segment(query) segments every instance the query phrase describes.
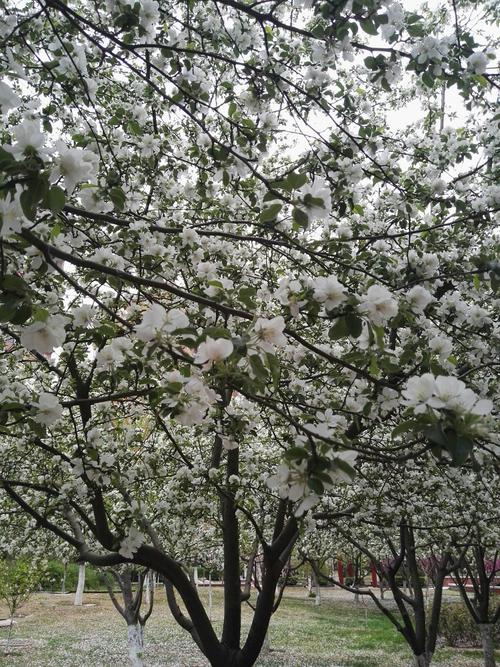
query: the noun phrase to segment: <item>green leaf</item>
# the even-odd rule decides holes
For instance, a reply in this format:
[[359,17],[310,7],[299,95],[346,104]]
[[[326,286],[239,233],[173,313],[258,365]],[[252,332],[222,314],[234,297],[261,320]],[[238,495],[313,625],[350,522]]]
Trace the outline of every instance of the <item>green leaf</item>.
[[33,316],[36,322],[37,321],[46,322],[50,314],[48,310],[38,306],[33,307]]
[[223,338],[226,339],[231,339],[231,333],[226,329],[222,327],[209,327],[204,330],[200,340],[204,340],[208,337],[215,339]]
[[442,429],[442,425],[438,424],[430,427],[425,428],[423,432],[426,438],[431,442],[442,447],[447,448],[448,441],[446,436]]
[[423,25],[421,24],[414,24],[412,25],[408,25],[406,29],[407,29],[408,34],[413,37],[423,37],[425,34],[425,30]]
[[252,310],[257,306],[254,300],[257,291],[255,287],[247,286],[243,286],[238,291],[238,296],[240,301],[248,308]]
[[372,355],[370,360],[369,371],[370,369],[370,374],[374,377],[378,377],[380,373],[380,369],[378,365],[377,359],[375,355]]
[[433,75],[428,72],[425,72],[422,76],[422,80],[425,85],[429,88],[433,88],[435,80]]
[[265,208],[261,212],[259,220],[264,223],[274,221],[281,210],[283,204],[277,202]]
[[19,276],[12,274],[8,274],[3,277],[0,281],[0,288],[2,291],[16,293],[14,294],[24,295],[29,289],[28,284]]
[[319,478],[315,477],[310,477],[312,478],[309,478],[307,483],[309,488],[315,493],[319,495],[323,494],[325,489],[323,483]]
[[346,318],[344,316],[337,319],[336,323],[330,328],[328,335],[331,340],[338,340],[347,337],[349,334],[348,326]]
[[121,187],[116,186],[110,189],[109,194],[111,200],[117,210],[123,210],[126,200],[126,196],[124,192]]
[[20,196],[20,203],[24,214],[29,220],[34,221],[36,216],[38,199],[34,195],[32,190],[28,189],[22,192]]
[[11,323],[17,325],[21,325],[25,323],[31,316],[32,312],[32,307],[28,304],[22,304],[16,311],[14,316],[10,320]]
[[254,375],[258,379],[267,380],[268,373],[259,355],[251,355],[247,358],[249,358],[250,365]]
[[267,364],[269,368],[273,382],[274,389],[277,389],[279,385],[281,368],[278,358],[274,354],[266,353]]
[[336,458],[334,461],[335,465],[352,479],[355,477],[356,473],[355,469],[348,463],[344,460],[340,458]]
[[309,457],[309,452],[305,448],[296,446],[298,447],[292,447],[287,450],[284,455],[284,458],[290,461],[295,460],[301,460]]
[[469,457],[473,450],[474,446],[474,442],[469,438],[465,436],[457,436],[451,451],[452,461],[453,466],[459,466],[464,464]]
[[291,190],[298,189],[304,185],[308,180],[306,173],[289,173],[285,179],[286,189]]
[[51,187],[47,194],[46,199],[46,204],[49,209],[55,214],[59,213],[63,208],[65,204],[66,198],[65,193],[63,189],[56,185]]
[[363,323],[361,319],[352,313],[348,313],[345,317],[346,324],[349,335],[353,337],[353,338],[357,338],[361,335],[362,331],[362,325]]
[[391,436],[393,439],[400,435],[404,433],[411,432],[417,432],[421,429],[421,425],[419,421],[415,419],[411,419],[402,422],[395,427],[391,432]]
[[293,208],[292,215],[293,219],[300,227],[307,228],[309,221],[308,215],[301,209],[297,208]]
[[364,32],[371,35],[376,35],[378,34],[377,27],[372,20],[368,19],[365,19],[360,21],[360,25]]
[[0,170],[3,170],[13,165],[16,161],[13,155],[9,152],[0,147]]
[[364,59],[364,63],[367,68],[373,70],[377,70],[378,68],[378,63],[376,59],[372,56],[368,56],[368,57]]
[[17,301],[13,303],[7,303],[0,306],[0,322],[10,322],[13,317],[14,317],[18,307],[18,303]]
[[383,327],[381,326],[372,325],[373,330],[377,344],[377,345],[380,350],[384,350],[384,336],[385,332]]

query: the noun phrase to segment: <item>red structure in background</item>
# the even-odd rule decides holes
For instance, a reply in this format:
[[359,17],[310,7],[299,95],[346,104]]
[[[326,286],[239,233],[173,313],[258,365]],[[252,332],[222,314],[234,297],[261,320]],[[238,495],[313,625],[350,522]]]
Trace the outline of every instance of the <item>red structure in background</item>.
[[[347,562],[345,569],[344,564],[341,559],[337,559],[337,577],[340,584],[344,586],[346,575],[352,582],[354,575],[354,566],[352,562]],[[378,587],[378,576],[376,567],[372,564],[370,569],[371,579],[371,587]]]
[[344,586],[345,577],[344,576],[343,564],[342,560],[338,559],[337,564],[337,571],[339,583]]

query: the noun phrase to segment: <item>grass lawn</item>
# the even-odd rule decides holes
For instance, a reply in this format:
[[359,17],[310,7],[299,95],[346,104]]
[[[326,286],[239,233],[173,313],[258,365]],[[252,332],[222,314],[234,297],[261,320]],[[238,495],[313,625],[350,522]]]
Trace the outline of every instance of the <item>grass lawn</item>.
[[[304,589],[289,590],[273,620],[269,634],[271,650],[257,662],[259,667],[407,667],[412,660],[403,640],[388,621],[369,603],[355,604],[351,599],[336,599],[332,593],[328,594],[320,607],[315,607],[312,600],[306,599]],[[6,656],[2,645],[0,652],[0,667],[115,667],[127,665],[126,624],[114,609],[106,594],[85,594],[84,607],[73,607],[73,595],[36,594],[22,610],[15,626],[11,653]],[[208,663],[203,659],[187,634],[174,623],[166,606],[164,594],[158,591],[154,612],[146,627],[145,662],[146,667],[207,667]],[[441,667],[482,667],[481,651],[443,648],[436,653],[435,664]],[[221,589],[215,589],[212,618],[220,625],[221,611]],[[0,640],[5,640],[8,629],[0,627]],[[208,591],[202,588],[201,595],[207,600]],[[0,607],[0,617],[6,618],[6,611]],[[245,611],[245,622],[250,621],[250,614]]]

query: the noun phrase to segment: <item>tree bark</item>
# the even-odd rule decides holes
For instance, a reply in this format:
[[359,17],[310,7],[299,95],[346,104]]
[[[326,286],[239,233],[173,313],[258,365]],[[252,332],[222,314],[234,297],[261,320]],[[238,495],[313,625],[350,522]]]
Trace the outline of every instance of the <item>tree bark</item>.
[[144,585],[144,600],[146,605],[149,606],[151,603],[153,594],[154,586],[154,582],[152,572],[148,571],[145,578]]
[[313,569],[313,573],[312,575],[315,591],[315,606],[320,606],[321,604],[321,591],[319,578],[318,578]]
[[78,581],[77,587],[75,595],[74,606],[83,606],[83,596],[85,584],[85,563],[81,563],[79,566]]
[[496,667],[495,653],[494,648],[494,624],[490,623],[482,623],[478,625],[480,632],[482,641],[484,660],[484,667]]
[[128,648],[130,663],[132,667],[143,667],[143,645],[144,647],[143,638],[143,627],[138,623],[134,625],[128,625]]
[[414,655],[413,658],[413,667],[430,667],[432,659],[432,654],[424,653],[425,654],[418,655]]

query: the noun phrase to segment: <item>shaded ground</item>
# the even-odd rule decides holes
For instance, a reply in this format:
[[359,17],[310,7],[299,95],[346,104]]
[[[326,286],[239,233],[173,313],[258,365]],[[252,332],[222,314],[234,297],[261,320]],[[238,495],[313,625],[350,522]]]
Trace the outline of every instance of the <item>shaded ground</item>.
[[[315,607],[313,600],[306,598],[304,588],[289,591],[275,617],[269,634],[271,649],[258,663],[258,667],[407,667],[410,663],[410,656],[403,641],[387,620],[368,602],[355,603],[350,596],[328,590],[320,607]],[[126,624],[114,609],[106,594],[86,594],[84,607],[73,607],[73,595],[37,594],[23,609],[14,629],[12,651],[5,656],[4,646],[0,646],[0,667],[112,667],[127,665]],[[145,663],[147,667],[207,667],[207,662],[202,658],[188,635],[175,624],[167,610],[164,595],[157,593],[155,609],[146,629]],[[436,653],[435,662],[440,667],[482,667],[481,651],[443,648]],[[221,615],[221,589],[213,592],[213,618],[218,621]],[[7,637],[7,628],[0,628],[0,643]],[[207,600],[209,591],[202,588],[201,595]],[[5,617],[5,610],[0,608],[0,617]],[[250,621],[249,608],[244,620]]]

